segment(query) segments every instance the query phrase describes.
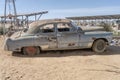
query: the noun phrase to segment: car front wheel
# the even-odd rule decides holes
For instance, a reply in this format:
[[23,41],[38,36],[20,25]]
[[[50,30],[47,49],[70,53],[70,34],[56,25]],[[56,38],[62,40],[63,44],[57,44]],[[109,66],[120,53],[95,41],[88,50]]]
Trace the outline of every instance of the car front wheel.
[[105,51],[106,49],[106,45],[107,47],[106,41],[105,41],[101,39],[97,40],[93,43],[92,49],[94,52],[101,53]]
[[40,50],[39,47],[34,47],[30,46],[32,47],[24,47],[23,50],[23,54],[27,55],[32,56],[40,54]]

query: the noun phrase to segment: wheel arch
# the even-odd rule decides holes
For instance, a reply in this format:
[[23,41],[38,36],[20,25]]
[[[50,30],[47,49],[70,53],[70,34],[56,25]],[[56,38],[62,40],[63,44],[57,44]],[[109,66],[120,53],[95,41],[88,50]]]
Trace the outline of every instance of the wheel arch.
[[[21,51],[23,54],[23,48],[27,47],[29,46],[23,46],[25,47],[21,47]],[[41,52],[42,50],[40,46],[35,46],[33,47],[38,47],[40,50]]]
[[107,42],[108,45],[108,40],[104,38],[98,38],[94,40],[92,46],[93,48],[94,43],[98,40],[105,40],[103,41]]

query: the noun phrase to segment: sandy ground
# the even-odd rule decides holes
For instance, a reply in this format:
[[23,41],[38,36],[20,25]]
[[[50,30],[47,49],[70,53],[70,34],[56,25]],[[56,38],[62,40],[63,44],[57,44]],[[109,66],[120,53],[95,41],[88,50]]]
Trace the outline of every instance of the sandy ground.
[[65,51],[59,52],[60,51],[55,52],[57,51],[41,52],[43,53],[39,55],[34,57],[30,57],[24,56],[18,53],[14,53],[5,51],[2,49],[3,45],[3,41],[1,37],[0,40],[0,47],[1,45],[0,52],[0,80],[120,80],[120,47],[112,46],[108,48],[106,52],[101,55],[97,54],[96,54],[90,50],[81,50]]

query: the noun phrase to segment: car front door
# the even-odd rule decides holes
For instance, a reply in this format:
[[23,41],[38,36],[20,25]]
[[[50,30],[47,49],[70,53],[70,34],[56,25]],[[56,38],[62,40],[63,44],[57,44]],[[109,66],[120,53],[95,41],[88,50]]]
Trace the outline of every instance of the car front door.
[[79,35],[75,29],[71,24],[67,23],[58,23],[57,26],[57,38],[58,44],[58,48],[62,49],[66,48],[64,49],[78,48],[79,46]]

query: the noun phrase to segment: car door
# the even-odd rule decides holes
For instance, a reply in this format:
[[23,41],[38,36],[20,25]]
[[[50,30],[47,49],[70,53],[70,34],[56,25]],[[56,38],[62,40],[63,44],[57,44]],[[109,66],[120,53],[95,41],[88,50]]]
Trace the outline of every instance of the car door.
[[[55,24],[53,23],[49,24],[46,24],[40,27],[40,32],[39,30],[40,33],[38,38],[36,39],[38,40],[37,43],[38,44],[41,44],[39,45],[43,48],[41,49],[45,49],[44,50],[57,48],[57,40],[55,28]],[[38,43],[38,42],[39,42],[40,43]]]
[[74,27],[69,23],[58,23],[57,26],[57,36],[58,44],[58,48],[60,48],[64,49],[65,47],[65,49],[74,48],[78,48],[79,46],[79,35]]

